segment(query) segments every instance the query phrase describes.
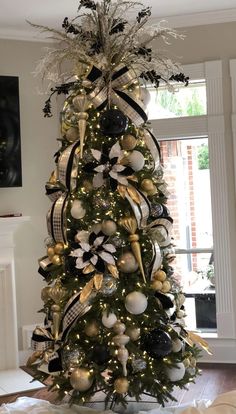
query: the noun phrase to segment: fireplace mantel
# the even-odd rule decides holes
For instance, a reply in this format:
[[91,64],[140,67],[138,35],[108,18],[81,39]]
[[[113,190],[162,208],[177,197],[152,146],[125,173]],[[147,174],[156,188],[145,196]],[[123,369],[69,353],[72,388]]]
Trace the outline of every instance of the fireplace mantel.
[[14,234],[19,227],[26,222],[31,220],[29,216],[22,216],[20,217],[8,217],[0,218],[0,302],[1,306],[0,319],[0,370],[14,369],[19,367],[18,350],[17,323],[16,302],[15,279],[14,238]]

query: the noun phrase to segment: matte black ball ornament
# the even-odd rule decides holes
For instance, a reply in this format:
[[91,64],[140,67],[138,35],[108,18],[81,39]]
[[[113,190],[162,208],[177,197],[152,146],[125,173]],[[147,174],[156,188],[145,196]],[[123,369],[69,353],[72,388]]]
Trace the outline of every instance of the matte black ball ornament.
[[161,329],[157,328],[151,331],[142,338],[142,349],[146,351],[151,358],[158,358],[163,357],[169,354],[172,350],[172,341],[170,335],[166,332]]
[[107,363],[110,358],[110,355],[108,347],[104,345],[96,344],[93,349],[91,358],[93,362],[94,362],[98,365],[102,365]]
[[122,135],[126,130],[128,126],[128,120],[127,118],[120,110],[116,109],[108,109],[101,114],[100,119],[100,130],[104,135],[117,136]]

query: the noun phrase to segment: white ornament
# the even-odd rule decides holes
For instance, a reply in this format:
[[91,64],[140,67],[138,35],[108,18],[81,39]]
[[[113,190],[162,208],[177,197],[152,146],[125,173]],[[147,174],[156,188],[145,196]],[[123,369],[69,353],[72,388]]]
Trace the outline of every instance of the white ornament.
[[101,231],[102,225],[101,227],[101,223],[96,223],[92,225],[91,231],[95,233],[96,234],[97,234]]
[[174,382],[182,380],[185,374],[185,367],[183,363],[182,362],[180,363],[176,363],[176,368],[174,367],[170,368],[166,368],[166,372],[167,376],[171,382]]
[[117,227],[116,223],[112,220],[103,220],[101,230],[102,228],[102,232],[107,236],[110,236],[116,233],[117,229]]
[[134,150],[129,154],[127,158],[128,164],[134,171],[140,171],[144,167],[145,161],[144,157],[142,153],[136,150]]
[[77,199],[73,201],[71,209],[71,216],[76,219],[81,219],[85,216],[86,212],[86,211],[83,207],[81,200],[77,200]]
[[120,271],[124,273],[132,273],[138,270],[139,265],[135,257],[132,252],[128,251],[124,253],[120,257],[117,263],[117,265]]
[[133,291],[126,296],[125,301],[125,306],[128,312],[132,314],[137,315],[142,313],[146,310],[147,306],[147,300],[146,296],[142,293],[141,292]]
[[115,314],[113,313],[109,313],[107,316],[107,312],[104,312],[102,316],[102,322],[104,326],[108,328],[112,328],[117,321],[117,318]]
[[181,351],[182,347],[182,341],[179,338],[175,339],[172,343],[172,350],[173,352],[177,352]]

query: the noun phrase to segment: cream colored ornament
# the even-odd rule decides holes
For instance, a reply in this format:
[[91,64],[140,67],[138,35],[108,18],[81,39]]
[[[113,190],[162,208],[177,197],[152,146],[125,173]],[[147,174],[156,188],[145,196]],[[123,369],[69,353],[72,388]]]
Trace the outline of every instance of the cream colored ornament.
[[120,256],[120,257],[117,262],[117,265],[120,271],[124,273],[132,273],[137,271],[139,266],[137,261],[133,253],[129,251],[125,252]]
[[123,394],[128,392],[129,385],[129,381],[125,377],[121,378],[117,378],[114,383],[114,388],[115,392],[119,394]]
[[168,293],[171,289],[171,285],[169,281],[167,280],[166,279],[163,283],[162,288],[162,292],[164,293]]
[[119,321],[117,321],[113,327],[113,329],[117,334],[113,339],[114,344],[120,348],[116,351],[118,361],[121,363],[123,370],[123,374],[126,378],[127,374],[127,368],[126,366],[129,355],[128,351],[125,347],[125,345],[129,342],[130,338],[129,336],[124,334],[126,328],[125,324],[124,324]]
[[137,341],[139,339],[140,335],[140,328],[134,327],[129,327],[128,329],[127,327],[126,334],[130,337],[131,341]]
[[190,362],[189,358],[185,358],[183,361],[183,363],[186,369],[187,368],[190,366]]
[[158,280],[162,282],[164,282],[165,281],[167,277],[166,273],[162,270],[161,269],[157,271],[153,274],[153,279]]
[[145,160],[143,154],[139,151],[135,150],[131,152],[126,159],[125,163],[126,163],[136,172],[142,170],[143,166],[144,168]]
[[129,134],[125,134],[120,141],[121,146],[123,150],[129,151],[134,149],[137,143],[137,140],[133,135]]
[[191,367],[195,367],[194,368],[196,367],[196,362],[197,364],[196,358],[192,357],[190,359],[190,363]]
[[181,319],[182,318],[185,316],[185,312],[182,310],[178,310],[177,315],[177,317]]
[[85,216],[86,212],[86,211],[83,207],[81,200],[75,199],[72,204],[71,210],[70,212],[72,217],[76,219],[81,219]]
[[92,322],[86,325],[85,330],[85,334],[90,337],[96,337],[99,333],[99,326],[96,321],[92,321]]
[[115,234],[117,230],[117,226],[115,222],[112,220],[103,220],[101,228],[102,232],[107,236],[110,236]]
[[76,116],[78,121],[79,136],[80,142],[80,158],[84,157],[83,156],[83,150],[85,138],[86,128],[87,124],[87,120],[89,116],[87,112],[86,111],[88,108],[90,103],[87,97],[85,92],[82,92],[82,93],[76,96],[73,100],[73,104],[75,108],[76,112]]
[[133,291],[126,296],[125,301],[125,306],[128,312],[132,314],[137,315],[142,313],[146,310],[148,302],[146,296],[142,293],[137,291]]
[[180,352],[182,349],[182,341],[178,338],[176,339],[172,342],[172,351],[175,353]]
[[171,382],[174,382],[182,380],[185,374],[185,367],[183,363],[181,362],[179,363],[175,363],[176,367],[166,368],[166,372],[167,376]]
[[156,291],[161,291],[163,287],[163,285],[161,281],[157,280],[153,280],[151,286],[152,289]]
[[70,127],[66,132],[66,139],[70,142],[74,142],[78,140],[79,138],[79,131],[77,127]]
[[92,385],[93,381],[93,377],[87,368],[77,368],[73,370],[70,377],[70,381],[71,385],[75,390],[83,392],[83,391],[87,391]]
[[95,233],[96,234],[97,234],[102,230],[102,226],[101,223],[96,223],[92,225],[91,231]]
[[113,313],[111,313],[107,314],[107,312],[103,312],[102,318],[102,322],[104,326],[108,328],[112,328],[117,321],[117,318],[115,314]]

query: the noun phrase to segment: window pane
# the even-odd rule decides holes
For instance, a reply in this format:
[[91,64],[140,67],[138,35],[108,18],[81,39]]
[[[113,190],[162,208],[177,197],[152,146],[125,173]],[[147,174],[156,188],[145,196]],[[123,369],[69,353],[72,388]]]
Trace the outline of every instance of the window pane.
[[190,254],[177,254],[176,258],[173,262],[173,266],[175,270],[175,276],[182,286],[186,297],[185,305],[185,309],[187,316],[185,320],[187,329],[192,330],[197,330],[203,332],[216,332],[217,328],[216,321],[215,287],[213,256],[211,253],[192,253]]
[[178,90],[174,93],[170,92],[165,88],[160,87],[158,91],[154,88],[149,88],[151,99],[148,105],[148,115],[150,120],[159,119],[179,117],[188,116],[193,116],[206,115],[207,111],[206,98],[206,86],[205,82],[197,82],[195,83],[190,83],[188,87],[178,85]]
[[174,221],[173,232],[174,243],[179,248],[185,249],[194,248],[213,248],[211,204],[208,146],[208,138],[198,138],[196,139],[182,139],[166,141],[161,141],[160,143],[165,175],[165,179],[168,184],[168,189],[170,193],[167,205]]

